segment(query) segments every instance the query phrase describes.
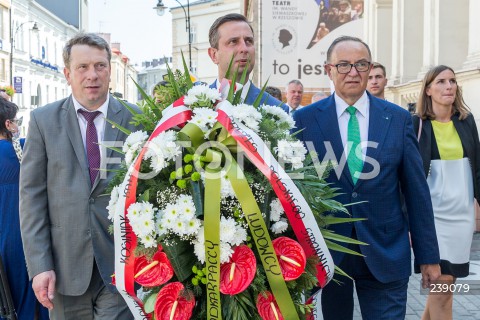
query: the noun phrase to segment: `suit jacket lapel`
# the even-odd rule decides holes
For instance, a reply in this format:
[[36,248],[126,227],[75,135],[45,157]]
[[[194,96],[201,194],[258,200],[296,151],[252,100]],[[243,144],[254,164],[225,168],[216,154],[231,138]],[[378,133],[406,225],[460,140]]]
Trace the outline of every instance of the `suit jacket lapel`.
[[259,94],[260,93],[260,89],[253,85],[253,84],[251,81],[244,103],[252,105],[255,100]]
[[[373,146],[365,146],[369,148],[367,148],[366,156],[375,159],[377,159],[381,153],[380,152],[384,145],[385,141],[392,118],[393,115],[386,109],[381,100],[374,98],[368,94],[370,102],[369,116],[368,143],[378,143],[377,147]],[[373,169],[371,165],[367,162],[364,162],[363,172],[369,172]],[[356,187],[361,184],[365,180],[359,179],[356,185]]]
[[[120,130],[113,125],[106,121],[103,142],[103,147],[101,146],[105,151],[104,160],[110,159],[115,156],[112,149],[106,147],[112,146],[112,143],[116,142]],[[123,120],[125,114],[125,110],[121,105],[114,97],[110,95],[107,115],[107,119],[122,126],[126,125]],[[102,172],[100,172],[92,188],[92,192],[98,184],[100,179],[99,178]]]
[[[123,122],[124,113],[124,109],[118,101],[112,96],[110,96],[108,110],[107,115],[107,119],[111,121],[120,125],[125,126]],[[112,125],[108,122],[105,122],[105,128],[104,137],[103,141],[108,143],[109,142],[113,142],[117,141],[118,133],[119,135],[120,130]],[[106,157],[111,157],[114,151],[107,148],[106,153]]]
[[88,170],[87,159],[85,149],[78,122],[78,119],[73,102],[70,96],[62,106],[64,113],[64,119],[63,123],[65,124],[67,134],[81,168],[85,176],[87,183],[90,181],[89,171]]

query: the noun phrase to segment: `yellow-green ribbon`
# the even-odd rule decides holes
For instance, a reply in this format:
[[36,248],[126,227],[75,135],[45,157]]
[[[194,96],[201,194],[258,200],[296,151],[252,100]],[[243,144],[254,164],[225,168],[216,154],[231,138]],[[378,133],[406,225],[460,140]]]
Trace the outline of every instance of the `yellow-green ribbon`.
[[[220,147],[216,142],[227,148],[231,152],[236,153],[238,148],[235,140],[220,123],[215,123],[209,138],[215,142],[202,153],[205,161],[210,163],[206,168],[204,214],[205,253],[207,276],[207,319],[221,319],[220,286],[220,203],[221,199],[220,192],[221,188],[220,169],[218,165],[223,162],[226,168],[228,178],[243,210],[271,288],[284,319],[299,320],[298,314],[283,277],[279,263],[270,237],[259,207],[242,170],[229,152],[225,152],[223,158],[221,152],[213,149]],[[190,141],[192,146],[186,148],[193,153],[204,143],[213,143],[206,140],[202,130],[193,123],[188,123],[179,133],[179,140]]]
[[295,320],[299,319],[296,309],[286,285],[280,267],[273,245],[259,207],[247,181],[244,176],[243,172],[233,158],[230,167],[227,172],[228,177],[237,198],[241,205],[244,214],[248,224],[261,260],[271,288],[284,319]]
[[220,190],[221,186],[220,173],[207,170],[205,182],[205,200],[204,204],[205,208],[204,215],[205,255],[207,275],[207,282],[206,286],[207,292],[207,319],[222,319],[221,312],[220,287],[220,199]]

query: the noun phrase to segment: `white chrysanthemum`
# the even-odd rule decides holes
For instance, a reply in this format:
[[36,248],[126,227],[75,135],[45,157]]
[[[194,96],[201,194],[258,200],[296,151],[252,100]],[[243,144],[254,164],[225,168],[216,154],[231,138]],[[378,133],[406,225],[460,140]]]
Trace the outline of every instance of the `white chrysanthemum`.
[[259,130],[259,122],[261,121],[262,117],[261,113],[254,107],[250,105],[244,104],[233,106],[232,111],[232,115],[235,121],[242,123],[257,133]]
[[194,86],[188,90],[187,94],[184,99],[184,104],[188,106],[192,106],[196,104],[199,106],[212,106],[215,102],[221,98],[219,91],[215,88],[211,88],[207,85],[198,85]]
[[271,230],[274,234],[278,234],[282,233],[287,230],[288,226],[288,224],[285,219],[282,219],[278,221],[271,226]]
[[232,242],[235,235],[236,227],[236,221],[232,218],[226,218],[222,216],[220,222],[220,241],[223,242]]
[[293,168],[296,169],[303,167],[303,162],[307,153],[306,149],[301,141],[295,141],[279,140],[275,151],[280,159],[286,162],[291,163]]
[[140,230],[137,230],[139,231],[134,233],[141,235],[139,236],[145,236],[151,234],[155,232],[155,222],[147,215],[142,215],[139,219],[138,224],[140,226]]
[[194,206],[194,202],[192,196],[184,194],[181,194],[177,199],[177,203],[182,204],[184,204],[190,206]]
[[226,171],[222,170],[221,183],[221,198],[223,199],[229,197],[235,197],[235,193],[231,184],[231,183],[226,174]]
[[108,206],[107,207],[108,215],[108,219],[112,221],[112,223],[116,214],[116,208],[118,200],[119,200],[120,192],[121,185],[118,185],[114,187],[111,192],[111,195]]
[[204,244],[205,240],[204,230],[204,226],[202,224],[199,229],[197,233],[197,241],[203,244]]
[[179,219],[177,220],[176,220],[171,228],[174,233],[180,236],[184,236],[187,235],[187,224],[183,219]]
[[174,160],[177,156],[181,155],[181,150],[180,146],[176,142],[176,133],[170,130],[162,133],[153,139],[148,143],[148,149],[145,155],[144,159],[151,159],[150,167],[156,172],[160,171],[168,165],[168,161]]
[[283,206],[278,198],[275,199],[270,202],[270,221],[276,222],[280,220],[281,216],[284,212]]
[[137,202],[130,205],[127,211],[127,216],[130,221],[130,223],[133,223],[139,216],[141,212],[143,206],[142,203]]
[[178,208],[178,207],[175,202],[175,204],[168,204],[164,210],[163,213],[163,219],[167,219],[173,221],[177,221],[179,218],[181,212]]
[[178,210],[180,213],[180,218],[184,221],[188,221],[194,218],[196,213],[196,211],[194,205],[182,203],[178,203],[177,201],[178,206]]
[[247,231],[242,226],[237,224],[237,225],[234,236],[231,242],[229,243],[233,246],[237,246],[245,242],[247,238]]
[[203,242],[196,241],[195,243],[194,241],[194,252],[196,256],[201,263],[205,263],[205,247]]
[[130,149],[126,152],[125,157],[125,162],[127,166],[130,166],[133,162],[138,153],[138,151],[136,150]]
[[295,122],[291,116],[291,115],[287,114],[283,109],[277,106],[263,105],[261,108],[261,110],[273,116],[276,121],[277,119],[278,123],[287,123],[290,129],[294,128],[295,126]]
[[198,233],[201,226],[201,220],[197,219],[198,218],[194,218],[186,222],[186,234],[189,235],[195,235]]
[[195,108],[193,117],[187,122],[192,123],[196,125],[206,134],[208,134],[216,122],[217,112],[209,108],[206,108],[203,107],[199,108]]
[[233,251],[232,247],[229,243],[221,242],[220,245],[220,263],[225,263],[230,261],[231,256],[232,256],[234,251]]
[[168,233],[168,229],[162,222],[162,218],[157,218],[155,226],[155,230],[158,235],[158,236],[162,236]]
[[139,150],[143,144],[148,138],[148,134],[144,131],[135,131],[137,132],[132,132],[126,139],[124,144],[122,148],[123,152],[127,152],[130,149],[134,149]]
[[154,237],[149,235],[144,236],[146,237],[141,237],[140,240],[143,244],[145,248],[153,248],[157,246],[157,245],[156,241]]

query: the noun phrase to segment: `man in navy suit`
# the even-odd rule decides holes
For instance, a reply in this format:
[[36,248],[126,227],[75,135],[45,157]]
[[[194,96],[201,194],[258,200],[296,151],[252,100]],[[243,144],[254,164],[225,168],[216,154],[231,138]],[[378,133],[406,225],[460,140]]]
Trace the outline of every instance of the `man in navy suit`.
[[[327,63],[324,67],[335,87],[335,93],[329,97],[297,111],[294,115],[299,132],[298,137],[309,146],[313,145],[320,161],[328,159],[338,161],[338,166],[327,175],[326,180],[342,193],[335,198],[343,204],[357,203],[347,207],[351,217],[367,219],[351,223],[337,224],[329,227],[337,234],[357,239],[368,245],[348,245],[350,249],[359,250],[364,256],[357,256],[333,251],[332,255],[336,264],[354,279],[336,276],[343,284],[332,282],[322,290],[322,308],[324,319],[353,319],[353,281],[357,291],[363,319],[404,319],[406,311],[407,289],[411,268],[410,246],[408,232],[410,231],[415,258],[422,270],[422,285],[426,287],[440,276],[438,247],[428,186],[426,182],[410,115],[407,111],[394,104],[379,99],[366,92],[369,72],[371,68],[371,55],[369,47],[358,38],[344,36],[335,40],[327,51]],[[399,189],[399,182],[402,186],[408,212],[406,217],[402,212]],[[342,213],[334,213],[339,216],[348,217]]]
[[[242,14],[232,13],[218,18],[212,25],[209,31],[209,38],[210,46],[208,53],[211,59],[218,67],[218,79],[210,86],[214,88],[218,87],[217,82],[225,77],[226,73],[233,55],[232,70],[237,71],[237,81],[240,81],[244,69],[248,66],[242,96],[243,101],[247,104],[252,104],[262,91],[249,80],[249,76],[254,67],[255,61],[255,50],[253,29]],[[278,106],[282,103],[270,95],[264,92],[262,96],[261,103],[274,106]],[[288,107],[282,104],[282,108],[288,113]]]

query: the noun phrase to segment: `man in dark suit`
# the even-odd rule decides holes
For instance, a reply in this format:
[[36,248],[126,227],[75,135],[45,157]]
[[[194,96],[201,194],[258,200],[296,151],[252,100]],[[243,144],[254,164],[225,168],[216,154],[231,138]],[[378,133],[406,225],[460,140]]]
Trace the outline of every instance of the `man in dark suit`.
[[[214,88],[218,88],[218,82],[224,78],[233,55],[232,70],[239,72],[236,78],[239,82],[244,69],[248,66],[242,96],[243,101],[247,104],[252,104],[262,91],[249,80],[249,76],[254,67],[255,61],[255,50],[253,30],[245,17],[240,14],[232,13],[218,18],[210,27],[209,36],[210,47],[208,53],[211,59],[218,67],[218,79],[210,86]],[[264,91],[262,96],[261,103],[274,106],[278,106],[282,103]],[[282,108],[288,113],[288,107],[282,104]]]
[[126,135],[113,126],[108,124],[105,118],[131,130],[135,129],[130,123],[132,114],[108,93],[111,70],[111,52],[107,41],[94,34],[78,34],[67,42],[63,54],[65,66],[64,73],[73,93],[68,97],[32,111],[21,169],[20,187],[21,191],[20,210],[21,230],[29,276],[33,279],[33,289],[38,300],[49,309],[51,319],[133,319],[124,300],[111,284],[111,276],[114,271],[114,246],[113,239],[108,230],[110,223],[106,209],[110,197],[105,191],[119,162],[119,155],[101,146],[126,139]]
[[[363,319],[405,319],[408,280],[411,273],[410,246],[408,232],[411,232],[413,250],[416,260],[421,266],[423,286],[426,286],[440,276],[438,247],[429,192],[425,178],[410,115],[407,111],[391,103],[374,97],[365,91],[371,66],[371,54],[367,45],[358,38],[344,36],[335,40],[327,51],[326,70],[335,87],[335,94],[297,111],[294,115],[299,132],[298,137],[308,145],[312,143],[320,160],[332,159],[338,162],[338,167],[330,172],[326,180],[335,188],[339,188],[339,194],[336,199],[344,204],[357,203],[347,207],[352,217],[366,220],[329,226],[337,234],[354,238],[369,244],[360,246],[351,245],[349,249],[360,250],[364,257],[332,251],[332,255],[336,264],[354,279]],[[325,319],[353,319],[353,282],[346,277],[336,276],[343,284],[332,282],[325,287],[322,293],[322,310]],[[402,213],[399,189],[399,181],[404,188],[408,217]],[[334,213],[340,216],[348,215]]]

